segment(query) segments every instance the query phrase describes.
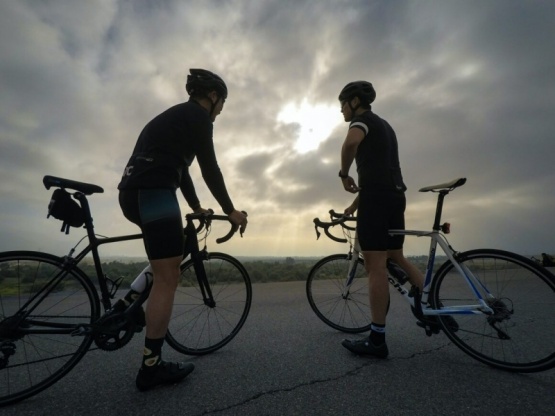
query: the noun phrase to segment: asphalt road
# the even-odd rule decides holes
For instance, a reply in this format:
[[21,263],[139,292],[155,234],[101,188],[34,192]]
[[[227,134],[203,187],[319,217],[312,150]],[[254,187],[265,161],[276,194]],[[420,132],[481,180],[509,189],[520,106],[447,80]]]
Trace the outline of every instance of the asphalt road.
[[136,391],[134,380],[139,364],[143,338],[141,333],[123,349],[113,352],[91,351],[70,374],[46,391],[23,402],[0,409],[0,415],[73,415],[219,415],[456,415],[555,415],[555,370],[534,374],[514,374],[493,369],[471,359],[451,344],[443,334],[428,337],[419,329],[402,299],[393,295],[388,325],[389,358],[385,360],[358,357],[345,350],[340,344],[345,335],[325,326],[310,309],[304,293],[304,282],[255,284],[253,304],[249,318],[239,335],[220,351],[204,357],[185,357],[166,347],[164,359],[190,360],[196,364],[196,370],[182,383],[143,393]]

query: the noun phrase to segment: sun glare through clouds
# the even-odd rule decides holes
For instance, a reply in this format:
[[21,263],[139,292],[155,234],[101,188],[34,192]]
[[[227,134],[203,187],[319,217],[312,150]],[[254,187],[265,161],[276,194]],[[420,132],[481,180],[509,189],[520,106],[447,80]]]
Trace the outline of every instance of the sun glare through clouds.
[[338,107],[322,104],[312,105],[305,99],[300,104],[296,103],[288,103],[280,112],[277,116],[277,121],[286,124],[299,124],[297,140],[295,144],[295,150],[299,153],[303,154],[317,149],[320,143],[327,139],[333,130],[343,119]]

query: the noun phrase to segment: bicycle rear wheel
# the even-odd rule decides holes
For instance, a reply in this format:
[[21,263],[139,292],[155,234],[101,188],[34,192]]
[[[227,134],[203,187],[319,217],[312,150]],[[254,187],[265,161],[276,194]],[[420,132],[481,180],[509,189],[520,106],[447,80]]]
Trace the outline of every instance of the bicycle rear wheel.
[[309,303],[312,309],[321,320],[332,328],[348,333],[358,333],[370,330],[372,320],[370,315],[368,285],[368,278],[365,271],[362,259],[357,258],[355,274],[351,285],[347,290],[345,287],[348,277],[351,261],[348,254],[336,254],[321,259],[311,270],[307,279],[306,292]]
[[62,259],[45,253],[19,251],[0,253],[0,406],[10,404],[24,399],[36,394],[49,387],[69,372],[85,354],[91,345],[92,339],[91,334],[71,335],[78,325],[91,323],[99,317],[99,299],[94,287],[86,275],[76,268],[64,271]]
[[[555,278],[550,272],[526,258],[513,253],[497,250],[480,249],[458,254],[457,261],[477,278],[479,283],[477,288],[494,311],[494,315],[476,314],[463,314],[451,315],[458,322],[458,329],[453,327],[440,314],[440,322],[446,335],[463,351],[477,360],[503,370],[519,372],[536,372],[555,367],[555,326],[552,321],[555,316]],[[470,289],[449,260],[438,271],[434,277],[431,289],[431,301],[434,308],[475,304],[476,298]],[[491,293],[486,297],[484,288]]]
[[248,273],[240,262],[227,254],[219,253],[207,253],[202,263],[206,274],[207,280],[213,299],[213,304],[203,296],[195,270],[195,263],[191,259],[181,266],[181,278],[175,297],[173,309],[166,339],[169,345],[179,352],[190,355],[201,355],[210,353],[219,349],[231,341],[237,334],[245,322],[249,312],[252,300],[252,288]]

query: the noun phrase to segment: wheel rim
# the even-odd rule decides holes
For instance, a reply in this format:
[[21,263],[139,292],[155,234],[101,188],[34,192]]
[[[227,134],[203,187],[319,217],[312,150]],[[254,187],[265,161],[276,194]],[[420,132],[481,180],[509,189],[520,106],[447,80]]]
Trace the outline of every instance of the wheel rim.
[[[61,378],[79,361],[89,348],[92,340],[90,336],[49,333],[36,333],[40,330],[52,329],[50,325],[66,324],[91,323],[98,315],[97,303],[91,287],[86,284],[79,274],[68,274],[53,292],[49,293],[35,308],[22,326],[23,330],[31,333],[24,334],[20,332],[17,338],[12,338],[6,333],[0,341],[0,350],[12,343],[15,349],[13,355],[0,354],[4,361],[0,370],[0,403],[6,404],[23,399],[41,391]],[[59,266],[55,258],[35,256],[0,258],[1,274],[3,278],[0,288],[0,320],[13,315],[30,297],[40,289],[49,278],[58,272]]]
[[355,277],[348,291],[345,290],[345,283],[350,265],[350,261],[346,255],[334,255],[320,261],[314,267],[309,274],[307,282],[307,297],[312,308],[318,317],[329,326],[347,333],[356,333],[370,330],[371,322],[368,292],[368,280],[362,262],[358,261]]
[[[548,278],[543,278],[542,270],[528,264],[526,259],[495,251],[477,252],[464,254],[459,261],[471,270],[494,296],[485,300],[494,311],[494,315],[453,315],[459,326],[458,331],[452,331],[445,327],[446,333],[456,345],[478,360],[503,369],[523,372],[540,371],[555,365],[555,326],[552,322],[555,311],[555,284]],[[435,305],[441,304],[445,307],[475,303],[472,293],[450,264],[438,272],[436,287],[432,289]],[[446,324],[445,317],[441,323]]]
[[188,262],[182,270],[179,286],[176,292],[171,320],[169,326],[168,343],[177,350],[186,354],[199,355],[215,351],[228,343],[239,331],[243,325],[249,313],[252,297],[252,291],[249,277],[243,266],[237,261],[231,257],[221,253],[211,253],[203,263],[213,296],[214,303],[204,301],[192,262]]

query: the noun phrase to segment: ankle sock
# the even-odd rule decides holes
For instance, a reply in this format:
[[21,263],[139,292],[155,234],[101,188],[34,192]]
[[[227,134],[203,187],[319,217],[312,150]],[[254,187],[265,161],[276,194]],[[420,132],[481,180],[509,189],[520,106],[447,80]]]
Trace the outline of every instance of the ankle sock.
[[371,326],[371,330],[369,338],[374,345],[378,346],[384,343],[385,343],[385,325],[372,323]]
[[143,354],[142,369],[147,370],[152,370],[158,365],[161,360],[161,352],[162,346],[164,342],[164,338],[158,339],[152,339],[145,337],[145,344]]

